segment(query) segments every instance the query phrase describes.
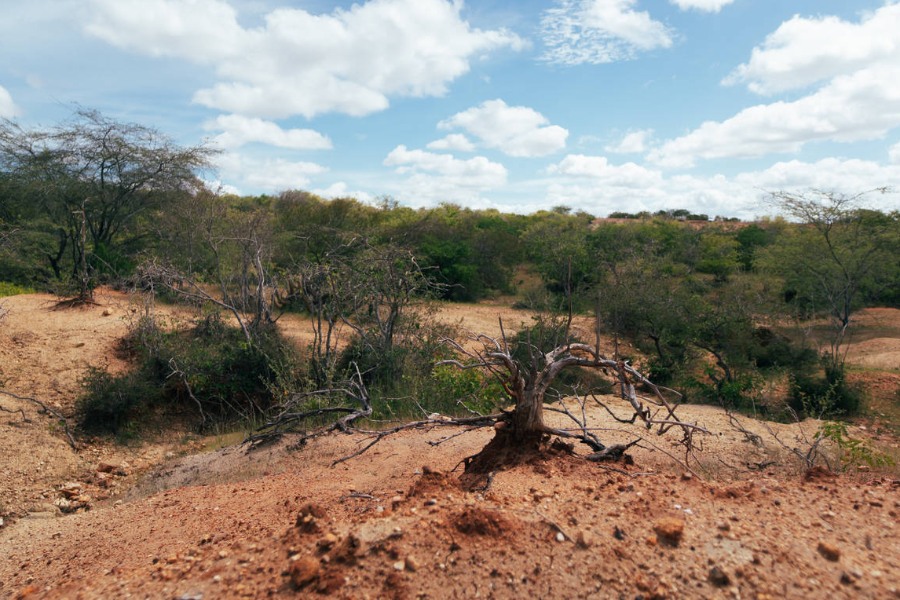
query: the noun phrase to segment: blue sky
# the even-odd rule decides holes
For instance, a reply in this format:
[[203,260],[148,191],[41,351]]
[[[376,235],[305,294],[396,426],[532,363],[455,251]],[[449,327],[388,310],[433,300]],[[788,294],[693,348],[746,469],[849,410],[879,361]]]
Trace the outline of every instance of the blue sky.
[[[0,115],[28,126],[51,126],[70,115],[75,104],[99,110],[111,118],[153,126],[185,145],[207,143],[222,150],[209,183],[228,191],[251,195],[303,188],[327,197],[352,196],[368,202],[386,194],[411,207],[451,203],[525,213],[562,204],[594,213],[684,208],[713,215],[751,217],[774,213],[764,201],[766,191],[820,189],[851,193],[889,185],[900,190],[900,3],[881,0],[415,0],[372,0],[358,3],[291,0],[0,0]],[[887,210],[900,209],[900,194],[870,196],[870,205]]]

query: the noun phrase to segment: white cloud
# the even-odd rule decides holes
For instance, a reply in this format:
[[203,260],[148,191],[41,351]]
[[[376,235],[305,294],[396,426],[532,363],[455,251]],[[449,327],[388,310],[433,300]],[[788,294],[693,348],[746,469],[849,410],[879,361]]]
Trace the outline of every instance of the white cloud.
[[803,87],[841,75],[849,74],[878,62],[896,65],[900,59],[900,4],[888,4],[862,18],[859,23],[851,23],[833,16],[810,18],[796,16],[780,25],[776,31],[769,35],[761,46],[753,49],[750,60],[736,68],[722,83],[729,84],[746,83],[750,90],[762,94],[769,94]]
[[329,138],[316,131],[309,129],[283,129],[275,123],[256,118],[250,118],[237,115],[220,115],[216,119],[205,124],[206,130],[224,130],[221,134],[215,136],[214,142],[221,147],[227,149],[235,149],[249,143],[257,142],[283,148],[303,150],[332,149],[332,144]]
[[614,145],[608,146],[604,149],[608,152],[624,154],[633,153],[640,153],[646,151],[648,139],[652,136],[654,130],[640,130],[631,132],[625,135],[620,142]]
[[481,192],[505,185],[507,181],[507,170],[503,165],[479,156],[465,160],[457,159],[451,155],[434,153],[415,149],[410,151],[406,146],[400,145],[390,152],[383,162],[385,166],[395,167],[396,174],[407,176],[398,192],[398,197],[418,205],[434,204],[441,202],[479,202],[484,200],[480,197]]
[[634,58],[638,52],[671,47],[673,43],[673,32],[661,22],[652,19],[648,12],[633,10],[637,0],[559,0],[557,7],[549,9],[542,15],[541,32],[546,49],[542,57],[547,62],[570,65],[607,63]]
[[0,86],[0,118],[13,118],[20,115],[20,109],[17,107],[8,91],[2,86]]
[[690,9],[708,12],[718,12],[724,7],[734,2],[734,0],[670,0],[670,2],[678,6],[682,10],[690,10]]
[[280,159],[250,157],[234,153],[226,153],[215,158],[221,179],[238,189],[262,190],[266,192],[276,192],[291,189],[306,189],[311,182],[310,177],[328,171],[324,166],[309,162],[296,162]]
[[518,157],[531,157],[544,156],[564,149],[568,133],[566,129],[553,125],[540,113],[530,108],[522,106],[510,107],[503,100],[497,99],[484,102],[478,106],[456,114],[438,124],[441,129],[461,128],[477,138],[485,147],[498,149],[508,155]]
[[390,96],[438,96],[446,93],[448,84],[469,71],[471,59],[501,48],[522,49],[526,44],[521,38],[505,30],[482,30],[474,28],[461,18],[462,2],[442,0],[375,0],[319,15],[297,8],[282,8],[266,13],[263,26],[250,29],[241,26],[233,9],[222,0],[93,0],[89,33],[117,46],[153,56],[173,56],[213,66],[220,82],[195,92],[195,102],[229,112],[266,118],[281,118],[298,114],[310,117],[331,111],[360,116],[387,108]]
[[[735,183],[744,188],[754,187],[768,191],[786,190],[797,191],[812,189],[831,190],[851,194],[882,187],[900,188],[900,164],[882,165],[876,162],[857,159],[841,159],[832,157],[813,162],[807,162],[795,160],[779,162],[762,171],[743,173],[734,178]],[[873,195],[867,198],[867,205],[875,209],[897,210],[897,194],[883,195]]]
[[[546,186],[545,206],[564,204],[602,216],[616,210],[635,212],[677,208],[685,208],[710,215],[735,216],[748,219],[772,213],[772,209],[763,202],[768,192],[781,190],[800,191],[813,188],[854,193],[882,186],[900,187],[900,164],[885,166],[869,161],[830,158],[811,163],[799,161],[779,162],[766,169],[741,173],[731,178],[719,174],[707,176],[689,175],[664,176],[660,173],[630,163],[619,166],[609,165],[603,157],[570,156],[548,170],[553,176]],[[897,194],[870,196],[867,200],[869,206],[882,210],[897,210]]]
[[428,149],[457,151],[466,152],[471,152],[476,149],[475,145],[463,134],[450,134],[442,138],[434,141],[427,144]]
[[888,155],[889,153],[889,159],[891,163],[896,165],[900,165],[900,141],[889,148]]
[[313,189],[312,193],[324,198],[332,199],[337,198],[354,198],[363,203],[371,203],[374,199],[372,195],[363,191],[351,191],[346,182],[338,181],[325,188]]
[[548,168],[548,173],[578,177],[592,178],[602,185],[623,188],[641,189],[660,184],[662,180],[661,173],[630,162],[618,166],[610,164],[606,158],[601,156],[568,155],[560,162]]
[[667,142],[649,154],[650,161],[669,167],[690,167],[699,159],[759,156],[774,152],[797,152],[808,142],[822,140],[846,142],[879,138],[900,124],[900,65],[878,65],[837,77],[819,91],[795,101],[753,106],[722,122],[705,122],[700,127],[684,136]]

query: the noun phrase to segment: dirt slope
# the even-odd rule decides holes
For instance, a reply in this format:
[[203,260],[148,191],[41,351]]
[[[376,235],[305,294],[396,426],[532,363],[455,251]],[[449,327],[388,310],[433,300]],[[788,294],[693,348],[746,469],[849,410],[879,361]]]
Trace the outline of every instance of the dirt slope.
[[[0,533],[0,597],[59,598],[251,598],[331,595],[346,598],[638,598],[897,598],[900,569],[900,489],[894,470],[804,478],[797,461],[772,436],[772,431],[789,447],[803,447],[818,425],[743,424],[764,441],[758,446],[732,427],[721,411],[701,406],[682,406],[682,416],[711,430],[688,473],[668,456],[681,452],[676,439],[652,437],[634,451],[635,465],[600,466],[559,452],[495,474],[487,490],[464,490],[455,467],[486,444],[490,432],[473,432],[432,447],[446,432],[410,432],[385,440],[362,457],[331,466],[365,440],[349,436],[328,437],[290,453],[283,444],[247,455],[240,447],[178,457],[201,443],[184,445],[181,440],[131,447],[94,444],[74,454],[49,419],[28,404],[0,395],[0,406],[25,413],[0,413]],[[100,306],[54,312],[50,296],[22,296],[4,300],[10,314],[0,327],[0,371],[6,390],[43,399],[69,415],[80,375],[89,364],[119,368],[113,348],[135,306],[127,297],[109,292],[100,297]],[[447,319],[468,318],[467,329],[488,329],[502,306],[447,312]],[[598,414],[605,441],[628,441],[636,434]],[[91,508],[61,517],[56,504],[68,494],[73,502],[88,495]],[[882,353],[896,352],[898,341],[888,327],[889,336],[870,336],[859,344],[878,339]],[[885,399],[896,393],[896,370],[879,373]],[[882,436],[881,443],[896,452],[897,438]],[[299,338],[304,324],[288,321]]]

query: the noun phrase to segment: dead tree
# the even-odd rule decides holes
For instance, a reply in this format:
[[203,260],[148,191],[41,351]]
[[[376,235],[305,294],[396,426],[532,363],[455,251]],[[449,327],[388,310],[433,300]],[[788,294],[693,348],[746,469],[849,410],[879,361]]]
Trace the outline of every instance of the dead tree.
[[[630,419],[615,418],[620,421],[632,423],[639,419],[647,430],[656,429],[657,434],[662,435],[674,426],[680,428],[684,435],[684,442],[689,448],[695,431],[706,431],[701,427],[681,421],[676,415],[678,393],[655,385],[626,361],[606,357],[599,352],[599,342],[594,345],[577,342],[567,342],[543,354],[532,346],[528,361],[516,358],[506,338],[501,321],[501,338],[494,338],[484,335],[474,336],[473,341],[482,347],[475,349],[468,348],[453,340],[446,341],[461,355],[461,359],[442,361],[462,369],[478,369],[487,371],[498,379],[512,404],[512,409],[502,415],[497,425],[498,432],[515,445],[535,444],[547,435],[577,439],[597,452],[605,452],[608,448],[588,429],[582,403],[582,419],[578,418],[567,409],[553,409],[571,418],[579,427],[574,430],[554,428],[547,425],[544,419],[545,397],[556,379],[566,369],[577,367],[599,370],[610,374],[618,384],[621,396],[629,402],[634,412]],[[650,395],[642,396],[637,393],[639,386],[649,391]],[[664,390],[676,398],[668,399]],[[597,404],[609,411],[598,399]]]
[[[478,455],[464,460],[467,472],[480,457],[485,464],[472,468],[486,473],[493,469],[490,464],[498,447],[507,456],[522,456],[541,449],[550,437],[576,440],[590,447],[593,452],[584,458],[595,461],[620,459],[631,446],[642,440],[640,436],[630,443],[606,446],[588,424],[587,403],[591,401],[611,414],[617,421],[632,424],[639,421],[644,429],[662,435],[674,427],[681,431],[686,457],[692,453],[694,433],[710,433],[699,425],[682,421],[676,414],[678,393],[655,385],[626,361],[604,357],[599,350],[599,341],[594,345],[569,341],[543,354],[532,348],[529,360],[516,359],[504,333],[499,339],[479,334],[471,339],[481,347],[473,350],[454,340],[444,341],[457,352],[458,358],[438,362],[462,369],[478,369],[490,373],[500,381],[512,407],[493,414],[457,418],[434,414],[419,420],[380,430],[365,430],[357,424],[372,414],[372,407],[359,370],[349,385],[293,396],[273,419],[248,438],[251,448],[265,443],[293,430],[300,430],[300,444],[333,431],[364,434],[369,438],[358,450],[336,461],[341,462],[361,454],[389,435],[408,429],[463,428],[468,431],[492,426],[496,432],[494,440]],[[566,369],[576,367],[601,370],[613,377],[618,384],[621,396],[629,402],[633,412],[630,418],[619,417],[594,394],[576,395],[579,410],[573,412],[566,400],[560,397],[554,404],[545,406],[546,396],[557,377]],[[327,404],[321,407],[309,407],[309,400],[320,395],[331,398],[340,393],[352,400],[349,406]],[[544,419],[544,410],[555,411],[569,418],[576,426],[567,428],[549,426]],[[340,419],[309,428],[309,423],[336,414],[344,414]],[[639,389],[649,391],[648,395],[639,394]]]

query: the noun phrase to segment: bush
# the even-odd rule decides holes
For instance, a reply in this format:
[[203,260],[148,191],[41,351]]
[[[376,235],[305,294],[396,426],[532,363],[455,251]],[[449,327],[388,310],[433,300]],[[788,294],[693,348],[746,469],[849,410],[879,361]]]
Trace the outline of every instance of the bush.
[[0,298],[24,294],[34,293],[33,289],[13,283],[2,281],[0,281]]
[[150,317],[143,317],[134,323],[122,346],[137,363],[133,371],[119,376],[93,368],[83,382],[84,393],[79,403],[82,427],[87,431],[118,434],[155,408],[169,408],[188,415],[202,427],[222,423],[252,420],[268,409],[274,403],[269,384],[276,378],[276,367],[293,361],[292,350],[273,328],[259,333],[255,344],[249,344],[239,329],[225,325],[216,313],[198,321],[189,330],[163,332]]
[[79,426],[88,433],[101,434],[110,434],[122,436],[133,431],[137,422],[146,412],[149,407],[161,397],[161,390],[148,378],[146,373],[139,371],[115,376],[102,369],[91,367],[81,381],[84,393],[77,403],[79,418]]
[[834,370],[826,367],[824,376],[797,374],[791,376],[790,387],[789,406],[800,415],[820,418],[840,416],[844,417],[856,414],[859,410],[861,402],[861,391],[847,382],[843,369]]

